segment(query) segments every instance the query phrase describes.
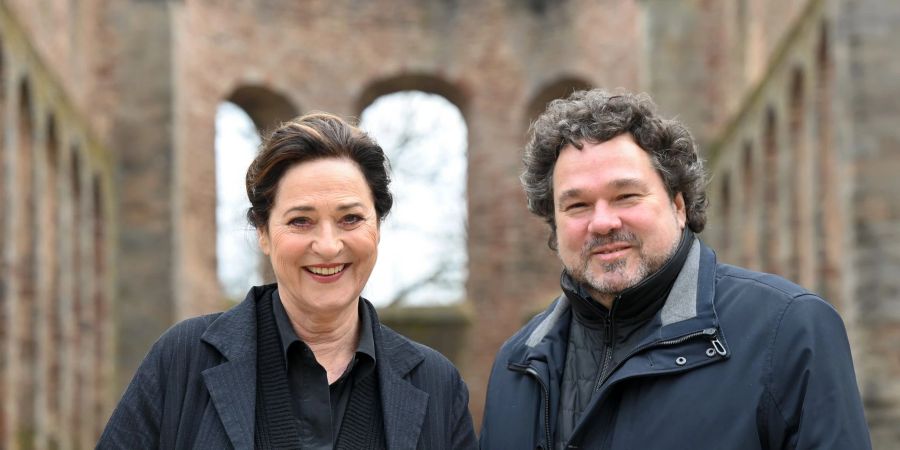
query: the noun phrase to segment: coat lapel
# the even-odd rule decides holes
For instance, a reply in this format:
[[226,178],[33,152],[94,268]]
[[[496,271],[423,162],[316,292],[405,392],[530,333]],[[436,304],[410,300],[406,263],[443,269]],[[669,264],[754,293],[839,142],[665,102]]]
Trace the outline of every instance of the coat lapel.
[[203,371],[202,375],[211,399],[227,435],[235,449],[252,450],[254,445],[256,387],[256,316],[255,311],[256,299],[262,292],[262,288],[253,288],[244,301],[215,320],[203,335],[201,339],[216,348],[227,359],[223,363]]
[[387,448],[399,450],[411,450],[416,449],[428,405],[428,394],[412,385],[406,377],[424,358],[423,353],[405,339],[389,329],[381,326],[373,307],[367,302],[366,306],[370,308],[377,359],[379,384],[385,430]]

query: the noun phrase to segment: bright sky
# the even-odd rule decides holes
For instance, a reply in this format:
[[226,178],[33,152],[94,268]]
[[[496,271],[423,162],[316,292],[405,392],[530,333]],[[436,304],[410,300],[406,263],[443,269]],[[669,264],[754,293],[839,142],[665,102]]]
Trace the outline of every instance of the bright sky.
[[[381,230],[378,261],[363,294],[377,306],[384,306],[403,292],[407,292],[403,304],[411,305],[452,303],[463,299],[467,265],[466,244],[466,151],[467,133],[464,120],[458,108],[441,96],[414,91],[404,91],[379,98],[362,113],[361,126],[381,144],[391,161],[394,205]],[[249,205],[244,188],[245,173],[256,152],[259,140],[253,123],[243,110],[230,103],[222,103],[216,118],[217,210],[217,234],[218,273],[226,294],[233,299],[242,299],[249,287],[262,281],[258,270],[260,254],[257,249],[255,234],[244,216]]]

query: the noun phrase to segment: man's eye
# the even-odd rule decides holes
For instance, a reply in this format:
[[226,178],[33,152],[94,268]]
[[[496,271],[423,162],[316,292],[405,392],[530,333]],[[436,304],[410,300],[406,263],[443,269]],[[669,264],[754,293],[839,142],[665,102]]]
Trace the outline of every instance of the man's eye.
[[575,202],[577,203],[573,203],[565,205],[564,204],[563,211],[574,211],[580,209],[581,209],[587,206],[587,204],[583,202]]

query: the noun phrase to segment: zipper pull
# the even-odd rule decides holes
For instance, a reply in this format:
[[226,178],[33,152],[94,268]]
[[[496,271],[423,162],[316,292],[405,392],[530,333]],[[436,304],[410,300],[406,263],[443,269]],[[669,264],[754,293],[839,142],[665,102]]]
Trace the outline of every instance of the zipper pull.
[[725,356],[727,353],[727,351],[716,335],[712,335],[711,343],[715,352],[721,356]]

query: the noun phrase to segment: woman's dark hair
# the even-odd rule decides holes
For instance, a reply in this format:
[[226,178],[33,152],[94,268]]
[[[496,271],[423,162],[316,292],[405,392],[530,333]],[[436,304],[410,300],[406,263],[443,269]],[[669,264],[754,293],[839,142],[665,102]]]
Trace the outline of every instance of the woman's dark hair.
[[706,184],[706,173],[695,142],[686,127],[678,121],[663,119],[656,114],[656,106],[646,94],[621,93],[612,94],[600,89],[575,91],[568,98],[554,100],[531,126],[529,132],[530,137],[525,149],[524,162],[525,170],[521,177],[530,211],[544,219],[551,227],[550,247],[556,250],[556,229],[554,218],[553,171],[560,152],[568,143],[581,150],[584,142],[601,143],[625,133],[630,133],[638,145],[650,155],[652,163],[661,177],[671,199],[681,192],[685,201],[687,226],[697,234],[705,228],[707,207]]
[[362,172],[372,194],[377,217],[380,222],[388,215],[393,203],[392,195],[389,190],[389,163],[381,147],[363,131],[337,116],[326,113],[312,113],[294,119],[281,125],[265,138],[261,144],[259,154],[249,166],[246,177],[246,189],[251,205],[247,213],[248,222],[258,229],[265,229],[275,200],[279,181],[289,168],[302,163],[325,158],[343,158],[354,162]]

